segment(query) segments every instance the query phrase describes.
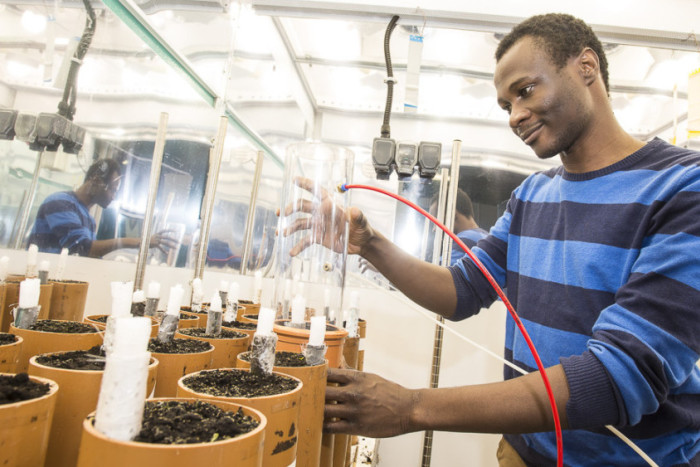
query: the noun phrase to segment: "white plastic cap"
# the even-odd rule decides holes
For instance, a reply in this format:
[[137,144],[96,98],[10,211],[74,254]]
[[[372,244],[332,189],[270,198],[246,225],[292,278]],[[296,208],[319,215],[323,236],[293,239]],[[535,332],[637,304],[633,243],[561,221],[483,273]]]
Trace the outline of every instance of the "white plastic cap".
[[40,279],[36,278],[24,279],[20,284],[19,293],[19,308],[29,308],[36,307],[38,304],[40,292]]
[[270,308],[261,307],[259,311],[258,319],[257,323],[256,334],[266,336],[268,336],[272,334],[275,318],[275,311]]

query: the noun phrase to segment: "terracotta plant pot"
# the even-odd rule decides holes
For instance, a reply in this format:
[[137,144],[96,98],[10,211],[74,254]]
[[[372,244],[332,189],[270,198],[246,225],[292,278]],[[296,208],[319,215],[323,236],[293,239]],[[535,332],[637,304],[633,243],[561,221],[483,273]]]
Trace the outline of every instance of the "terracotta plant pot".
[[[273,330],[278,335],[277,351],[287,351],[299,353],[302,351],[301,345],[308,342],[310,335],[310,323],[306,322],[306,328],[295,328],[285,325],[290,320],[277,320]],[[324,338],[324,342],[327,347],[326,357],[330,368],[338,368],[341,366],[344,342],[348,332],[343,329],[327,323],[327,329]]]
[[[94,325],[99,329],[103,331],[106,329],[106,323],[102,320],[110,315],[100,314],[102,315],[90,315],[84,318],[83,322]],[[153,322],[150,337],[156,337],[158,332],[159,324],[155,317],[150,317]]]
[[[326,381],[328,365],[326,361],[323,365],[307,366],[273,366],[273,372],[289,375],[299,379],[303,384],[301,393],[298,429],[298,438],[296,464],[299,466],[316,467],[320,466],[321,448]],[[237,368],[250,369],[250,362],[244,359],[251,352],[245,352],[237,356]]]
[[0,461],[0,465],[6,466],[28,467],[43,466],[45,461],[50,432],[50,428],[57,398],[58,386],[55,382],[47,379],[31,376],[31,380],[42,383],[47,383],[51,385],[50,392],[39,398],[8,404],[0,405]]
[[223,326],[222,324],[222,329],[227,329],[232,330],[238,332],[244,333],[248,335],[248,346],[249,348],[252,344],[252,340],[256,331],[255,327],[250,329],[233,326]]
[[239,313],[240,317],[236,319],[241,322],[246,322],[257,323],[258,317],[258,315],[248,314],[241,314],[239,309]]
[[[180,379],[177,390],[178,397],[197,398],[209,400],[225,401],[252,407],[263,413],[267,419],[263,460],[263,467],[287,467],[295,461],[297,449],[296,441],[301,392],[303,385],[299,379],[284,375],[287,378],[292,378],[300,383],[295,389],[286,393],[262,397],[240,398],[234,397],[214,396],[209,394],[197,392],[188,388],[183,382],[186,377]],[[232,371],[237,372],[248,371],[243,369],[227,369],[219,371]],[[197,375],[192,373],[187,377]]]
[[[348,465],[348,460],[351,436],[342,434],[336,434],[334,438],[333,461],[333,467],[344,467]],[[343,351],[343,355],[346,365],[351,368],[357,369],[360,337],[346,337]]]
[[253,303],[252,301],[246,300],[239,300],[239,305],[246,309],[244,314],[258,315],[259,314],[260,306],[262,306],[258,303]]
[[194,339],[209,342],[214,348],[211,366],[212,369],[225,368],[236,368],[236,358],[241,352],[245,352],[248,348],[249,342],[249,336],[245,334],[235,338],[218,338],[202,336],[193,336],[186,334],[187,329],[207,329],[205,328],[186,328],[184,333],[179,330],[175,335],[176,338]]
[[19,361],[17,367],[17,372],[26,372],[28,367],[29,360],[32,356],[47,353],[75,350],[87,350],[97,345],[101,345],[103,341],[103,333],[99,332],[85,333],[66,333],[46,332],[15,328],[14,325],[10,325],[10,332],[23,338]]
[[181,306],[180,311],[185,314],[189,316],[194,316],[198,318],[198,323],[191,327],[206,327],[207,317],[208,319],[208,314],[203,306],[203,311],[197,312],[191,310],[193,309],[189,306]]
[[[222,401],[209,400],[209,402],[224,410],[235,412],[241,407],[244,413],[257,419],[261,424],[252,431],[235,438],[208,443],[182,444],[156,444],[128,441],[119,441],[108,438],[94,428],[91,416],[83,421],[83,433],[77,466],[82,467],[153,467],[157,466],[180,467],[191,466],[222,467],[226,466],[247,467],[262,467],[264,436],[267,422],[264,415],[259,411],[249,407]],[[193,399],[150,399],[153,400],[170,400],[189,401]]]
[[[57,368],[41,364],[36,361],[39,356],[32,356],[29,362],[28,374],[50,379],[58,383],[60,390],[58,394],[48,447],[45,467],[71,467],[76,465],[82,432],[82,423],[86,416],[96,409],[104,370],[80,370]],[[151,394],[155,386],[158,363],[156,359],[152,358],[148,370],[147,390],[146,394]]]
[[203,352],[193,353],[174,353],[172,354],[151,352],[151,355],[159,361],[154,397],[174,397],[177,395],[178,381],[184,375],[211,368],[211,364],[214,351],[213,345],[209,350]]
[[[7,283],[3,281],[4,282],[0,282],[0,329],[1,329],[4,321],[4,317],[6,312],[7,306],[6,298],[7,294]],[[8,327],[9,329],[9,324]]]
[[[22,277],[17,280],[8,280],[5,284],[6,295],[5,296],[5,305],[2,311],[2,316],[0,316],[0,332],[8,332],[10,326],[14,319],[12,315],[12,312],[19,302],[19,288]],[[40,307],[38,319],[48,319],[50,313],[53,284],[49,283],[40,285],[39,303]]]
[[16,370],[19,363],[21,348],[23,344],[23,339],[19,336],[15,336],[15,342],[4,345],[0,345],[0,373],[16,373]]
[[[178,323],[178,329],[188,328],[195,327],[203,327],[200,324],[200,318],[199,314],[191,312],[184,312],[180,311],[180,317]],[[206,317],[204,322],[204,326],[206,326]]]
[[49,315],[49,319],[77,321],[82,321],[84,313],[89,283],[80,281],[50,281],[53,286]]

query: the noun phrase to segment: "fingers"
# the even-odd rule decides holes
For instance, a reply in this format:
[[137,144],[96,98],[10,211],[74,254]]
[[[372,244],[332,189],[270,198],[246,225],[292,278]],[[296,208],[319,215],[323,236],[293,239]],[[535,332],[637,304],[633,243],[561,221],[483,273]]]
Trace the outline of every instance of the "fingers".
[[334,433],[355,434],[354,425],[346,420],[342,419],[338,420],[330,420],[324,421],[323,427],[323,431],[327,433]]
[[296,177],[294,180],[294,184],[310,192],[319,199],[323,199],[327,197],[328,193],[325,189],[318,185],[312,180],[308,178],[300,177]]
[[313,243],[313,239],[310,235],[306,235],[300,242],[298,242],[295,246],[291,248],[289,252],[290,256],[296,256]]
[[301,198],[296,200],[296,201],[285,206],[285,210],[284,215],[288,216],[294,213],[299,212],[308,213],[308,214],[312,213],[316,204],[310,200]]
[[341,384],[346,385],[354,381],[359,373],[357,370],[333,368],[329,368],[327,375],[327,381]]
[[309,229],[312,225],[312,219],[307,217],[305,218],[299,218],[295,220],[288,226],[283,230],[283,235],[288,236],[298,231],[305,230]]

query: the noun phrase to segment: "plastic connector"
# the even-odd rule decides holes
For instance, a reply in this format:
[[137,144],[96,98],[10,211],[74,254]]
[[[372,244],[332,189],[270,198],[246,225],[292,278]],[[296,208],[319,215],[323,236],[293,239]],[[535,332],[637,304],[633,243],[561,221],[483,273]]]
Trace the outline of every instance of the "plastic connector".
[[432,178],[435,176],[440,165],[441,159],[442,147],[441,143],[431,142],[421,142],[418,147],[418,159],[419,173],[422,178]]
[[17,118],[18,112],[17,110],[7,109],[0,109],[0,139],[5,140],[10,140],[14,139],[15,135],[15,123]]
[[21,141],[32,143],[36,140],[36,126],[37,116],[33,114],[23,113],[18,113],[14,126],[16,138]]
[[36,139],[34,143],[30,143],[30,148],[37,150],[45,149],[48,151],[56,151],[66,136],[70,136],[70,130],[71,122],[63,116],[53,113],[41,113],[37,116],[36,125]]
[[378,179],[386,180],[389,179],[394,163],[396,148],[396,144],[395,140],[388,138],[374,138],[372,148],[372,161],[374,169]]
[[418,158],[418,146],[416,143],[408,142],[399,142],[397,147],[395,159],[396,169],[399,179],[410,178],[413,174]]
[[78,154],[82,148],[84,143],[86,133],[85,129],[71,122],[70,125],[70,132],[66,132],[66,135],[63,140],[63,148],[64,152],[72,154]]

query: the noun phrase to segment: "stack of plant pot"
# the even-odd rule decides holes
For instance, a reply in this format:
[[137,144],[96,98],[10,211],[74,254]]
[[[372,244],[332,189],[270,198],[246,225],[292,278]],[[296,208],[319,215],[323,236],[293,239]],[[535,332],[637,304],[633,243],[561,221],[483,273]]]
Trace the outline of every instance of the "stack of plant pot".
[[13,334],[5,333],[0,333],[0,373],[15,373],[19,362],[21,347],[23,342],[22,338]]
[[[176,398],[147,399],[141,431],[144,435],[128,441],[113,439],[99,432],[93,424],[93,415],[83,421],[83,433],[77,467],[151,467],[155,466],[184,467],[199,465],[209,467],[263,467],[263,446],[267,423],[265,416],[253,408],[223,401]],[[203,435],[195,439],[188,431],[201,431]],[[224,430],[232,432],[229,436]]]
[[[281,351],[276,353],[273,371],[282,374],[298,378],[303,384],[301,394],[298,428],[298,443],[296,461],[296,466],[319,467],[321,460],[321,446],[325,391],[328,364],[327,360],[322,364],[309,366],[303,353],[298,353]],[[250,368],[250,352],[245,352],[238,355],[238,363],[237,367],[246,369]]]
[[219,336],[207,335],[205,327],[179,329],[175,334],[176,338],[189,339],[194,339],[210,343],[213,348],[211,367],[212,369],[227,368],[232,368],[236,367],[236,359],[239,354],[246,351],[249,345],[249,337],[247,334],[228,329],[222,329]]
[[[302,352],[303,345],[310,339],[310,323],[301,328],[291,326],[289,320],[277,320],[274,328],[279,338],[276,351]],[[344,329],[331,324],[327,324],[324,339],[327,350],[326,357],[329,368],[338,368],[342,367],[344,347],[348,332]],[[347,435],[326,434],[322,435],[321,460],[321,465],[325,467],[339,467],[333,462],[337,451],[342,452],[344,458],[348,440]]]
[[[168,398],[162,399],[146,399],[147,362],[151,355],[147,351],[150,329],[148,321],[139,317],[118,317],[108,323],[108,339],[105,370],[100,389],[96,411],[83,421],[83,431],[77,465],[83,467],[174,466],[204,465],[211,467],[230,465],[258,467],[262,465],[263,436],[266,424],[265,416],[252,409],[225,403]],[[169,305],[166,325],[162,332],[175,332],[178,309]]]
[[[59,389],[47,452],[46,467],[70,467],[76,465],[82,430],[83,420],[96,409],[101,381],[104,371],[104,353],[100,345],[86,351],[74,351],[51,353],[34,356],[30,359],[28,373],[55,381],[59,385]],[[155,386],[158,361],[152,358],[148,370],[146,394],[151,394]]]
[[[4,305],[0,314],[0,332],[8,332],[13,321],[13,311],[19,302],[20,283],[26,278],[18,275],[8,277],[4,284],[5,294],[5,298]],[[38,319],[48,319],[50,315],[53,287],[53,283],[49,283],[40,285],[39,303],[40,309]]]
[[249,370],[239,369],[219,369],[202,371],[189,374],[181,378],[178,383],[177,396],[183,398],[195,398],[233,403],[251,407],[263,413],[267,420],[262,466],[267,467],[287,467],[295,462],[297,451],[298,423],[302,384],[299,379],[277,373],[266,376],[253,375]]
[[88,282],[71,280],[54,280],[50,282],[52,289],[50,307],[48,318],[57,320],[80,321],[83,319],[89,286]]
[[94,325],[73,321],[51,320],[39,320],[27,329],[16,328],[13,323],[10,327],[10,333],[17,335],[23,339],[17,370],[19,372],[27,371],[29,360],[32,356],[47,353],[74,350],[86,350],[98,345],[102,345],[103,335]]
[[54,381],[33,376],[29,377],[26,373],[14,374],[1,373],[0,378],[0,442],[2,446],[0,450],[0,465],[27,467],[43,466],[45,461],[50,432],[50,428],[57,398],[58,386]]

